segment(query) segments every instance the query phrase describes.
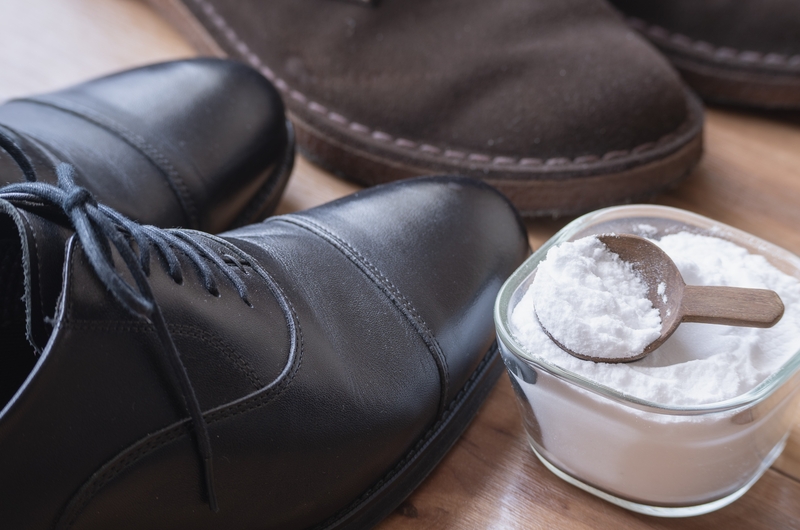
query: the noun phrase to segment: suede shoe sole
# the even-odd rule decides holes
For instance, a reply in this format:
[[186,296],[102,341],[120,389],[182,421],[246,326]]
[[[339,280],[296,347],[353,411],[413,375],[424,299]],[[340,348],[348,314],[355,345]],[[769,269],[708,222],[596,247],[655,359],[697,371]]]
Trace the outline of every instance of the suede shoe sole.
[[719,103],[775,109],[800,109],[800,55],[788,56],[781,54],[741,50],[725,46],[718,46],[674,32],[631,16],[627,22],[650,40],[665,54],[680,72],[688,84],[706,100]]

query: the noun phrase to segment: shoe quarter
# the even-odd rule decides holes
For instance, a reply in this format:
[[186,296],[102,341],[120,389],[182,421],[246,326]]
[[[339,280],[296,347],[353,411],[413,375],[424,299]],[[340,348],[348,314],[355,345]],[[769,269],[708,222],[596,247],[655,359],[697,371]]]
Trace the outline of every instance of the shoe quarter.
[[[294,225],[275,226],[268,237],[235,241],[269,271],[296,315],[298,348],[294,366],[278,384],[207,413],[215,454],[215,472],[221,511],[209,519],[198,488],[197,464],[185,455],[192,449],[180,425],[171,427],[172,434],[158,433],[158,447],[143,455],[133,446],[113,459],[116,463],[137,455],[133,462],[108,480],[102,488],[85,487],[91,494],[85,509],[71,512],[77,528],[104,528],[112,524],[117,528],[169,528],[169,521],[190,521],[193,528],[227,527],[245,529],[308,527],[330,517],[338,508],[372,486],[375,479],[394,465],[398,454],[403,454],[436,419],[439,397],[439,373],[420,334],[377,286],[328,242]],[[136,511],[121,513],[120,506],[137,506]],[[140,446],[153,441],[142,439]]]

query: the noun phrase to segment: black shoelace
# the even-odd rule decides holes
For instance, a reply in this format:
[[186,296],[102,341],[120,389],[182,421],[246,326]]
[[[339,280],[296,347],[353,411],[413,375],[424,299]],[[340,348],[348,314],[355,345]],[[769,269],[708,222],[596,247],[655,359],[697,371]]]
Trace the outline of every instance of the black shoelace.
[[26,181],[31,182],[36,181],[36,173],[31,162],[20,147],[15,143],[9,133],[12,131],[5,126],[0,125],[0,149],[4,150],[18,166],[25,176]]
[[[12,184],[0,189],[0,197],[12,202],[21,201],[42,202],[62,210],[69,218],[91,266],[100,280],[117,301],[135,317],[152,324],[162,346],[163,354],[190,416],[198,453],[202,461],[208,503],[212,511],[218,512],[218,505],[214,486],[211,443],[207,425],[186,368],[169,332],[166,322],[153,294],[147,278],[150,272],[150,248],[154,249],[164,258],[170,275],[178,284],[183,281],[180,263],[173,249],[181,251],[197,269],[206,289],[215,296],[219,294],[212,272],[206,261],[216,264],[234,286],[243,300],[250,305],[245,284],[211,248],[179,231],[139,225],[109,207],[97,204],[90,192],[74,183],[72,166],[61,164],[57,167],[58,186],[36,182]],[[135,288],[122,279],[114,264],[111,245],[116,249],[134,280]],[[226,256],[228,260],[242,268],[236,259]],[[139,253],[132,246],[134,241]]]

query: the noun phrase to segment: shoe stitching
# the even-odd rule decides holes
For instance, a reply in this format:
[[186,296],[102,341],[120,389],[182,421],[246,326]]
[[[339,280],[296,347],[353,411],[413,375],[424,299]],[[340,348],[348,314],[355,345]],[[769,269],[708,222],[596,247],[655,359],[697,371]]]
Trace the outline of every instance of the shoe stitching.
[[314,527],[313,530],[323,530],[336,524],[371,496],[382,489],[385,484],[389,482],[402,471],[405,466],[414,459],[436,434],[440,427],[449,421],[454,411],[460,404],[465,395],[471,392],[477,379],[483,375],[485,367],[498,355],[497,343],[495,342],[462,388],[454,398],[439,420],[425,432],[418,441],[395,466],[370,488],[349,505],[338,512],[322,523]]
[[[26,324],[30,321],[32,310],[32,303],[27,300],[30,294],[29,287],[32,283],[32,272],[28,264],[22,258],[21,263],[23,275],[23,295],[21,299],[25,304]],[[18,214],[15,210],[14,206],[4,200],[0,199],[0,212],[7,213],[15,223],[22,222],[27,226],[28,224],[24,216]],[[20,256],[30,255],[29,236],[20,237]],[[27,337],[29,343],[33,346],[33,342],[30,337]],[[36,350],[38,355],[39,350]],[[26,328],[26,335],[28,331]]]
[[430,352],[439,371],[441,383],[440,400],[437,414],[441,416],[445,407],[450,385],[448,364],[447,359],[433,333],[422,316],[413,305],[389,279],[361,253],[338,236],[319,224],[309,219],[292,216],[275,217],[273,221],[281,221],[293,224],[321,237],[340,251],[372,280],[402,312],[417,331]]
[[290,87],[285,80],[279,77],[260,59],[206,0],[187,0],[196,4],[242,57],[252,66],[257,69],[281,91],[298,103],[327,120],[361,135],[368,136],[377,141],[420,152],[432,157],[458,160],[465,159],[472,162],[497,166],[542,167],[572,165],[584,166],[601,163],[627,156],[636,155],[646,152],[674,141],[679,133],[686,129],[693,120],[692,113],[688,112],[685,121],[673,131],[664,135],[654,142],[646,142],[631,149],[610,151],[602,155],[583,155],[572,159],[564,157],[546,158],[495,156],[477,152],[468,152],[444,148],[395,136],[351,120],[310,99],[301,92]]
[[626,17],[627,22],[630,26],[649,37],[653,40],[662,44],[668,43],[683,49],[693,51],[711,58],[735,61],[743,65],[761,64],[773,66],[779,66],[800,67],[800,54],[790,56],[785,54],[767,53],[749,50],[741,50],[726,46],[719,46],[675,32],[635,17]]
[[[293,346],[296,345],[296,356],[288,361],[286,367],[270,385],[232,404],[223,405],[203,413],[208,425],[260,408],[276,398],[290,386],[302,365],[304,353],[304,340],[301,325],[294,306],[275,279],[270,276],[254,260],[250,259],[251,267],[270,285],[270,290],[276,298],[285,302],[289,313],[287,320],[290,336],[294,336]],[[56,530],[64,530],[72,525],[97,492],[130,465],[172,441],[190,434],[189,417],[164,428],[161,432],[146,437],[130,446],[109,461],[106,465],[122,457],[107,469],[103,466],[86,481],[64,510],[56,526]],[[70,302],[67,310],[71,314],[74,301],[74,286],[75,252],[72,252],[70,268]],[[211,236],[225,246],[233,246],[230,242]],[[65,324],[70,322],[64,313],[62,320]],[[293,350],[290,346],[290,357]]]
[[[199,339],[205,344],[217,350],[245,376],[253,386],[255,390],[260,390],[264,385],[250,363],[240,355],[216,333],[193,326],[176,324],[168,324],[169,329],[172,335]],[[74,329],[86,331],[109,331],[143,333],[153,331],[153,326],[145,323],[122,321],[107,321],[101,324],[93,321],[85,320],[72,320],[69,325]]]
[[[211,424],[246,413],[264,406],[274,399],[287,388],[293,381],[296,375],[302,367],[304,347],[304,340],[302,331],[298,319],[297,332],[298,340],[299,344],[297,361],[284,379],[269,393],[262,395],[257,395],[250,399],[245,399],[240,402],[211,411],[208,416],[208,422]],[[289,302],[293,316],[297,318],[293,305]]]
[[56,526],[56,530],[62,530],[71,527],[96,493],[109,482],[119,473],[142,457],[154,451],[158,448],[189,433],[188,420],[184,420],[180,425],[181,429],[177,429],[170,427],[165,431],[153,436],[145,443],[116,463],[110,468],[94,474],[87,482],[88,488],[79,493],[80,497],[71,502],[64,514]]
[[191,227],[199,226],[197,210],[188,187],[178,171],[165,155],[158,149],[141,136],[118,123],[83,106],[72,108],[73,104],[67,106],[62,102],[57,103],[33,98],[23,98],[13,100],[50,107],[59,111],[71,114],[85,120],[114,134],[139,151],[167,177],[167,182],[173,190],[191,223]]
[[[133,463],[171,442],[189,434],[188,419],[184,419],[147,438],[147,440],[116,462],[109,468],[101,469],[92,476],[66,508],[57,526],[58,529],[65,529],[72,525],[97,492]],[[296,326],[296,336],[299,344],[297,358],[286,377],[276,380],[277,384],[266,392],[260,392],[253,396],[246,398],[232,406],[226,405],[205,413],[209,425],[261,407],[267,404],[283,392],[292,382],[302,365],[304,346],[303,334],[294,306],[288,298],[284,297]],[[437,433],[439,428],[445,423],[449,421],[452,414],[466,394],[472,391],[475,382],[483,373],[484,368],[497,354],[497,347],[495,343],[460,391],[456,395],[434,425],[429,429],[400,462],[369,490],[348,507],[340,512],[346,514],[392,479],[420,452]],[[70,278],[72,278],[73,265],[70,269]],[[338,514],[331,519],[343,516]]]
[[[40,292],[39,303],[42,317],[46,319],[48,318],[44,303],[44,298],[41,294],[42,284],[42,257],[39,251],[37,231],[33,225],[28,220],[25,216],[20,216],[21,219],[31,233],[33,241],[33,250],[35,253],[37,265],[37,279]],[[29,341],[36,351],[41,353],[41,347],[35,344],[34,345],[32,324],[30,324],[30,334]],[[31,298],[28,302],[32,307],[33,301],[33,292],[30,293]],[[32,314],[31,316],[31,323],[32,321]]]
[[[236,253],[245,256],[252,269],[267,282],[271,292],[278,302],[284,301],[291,316],[290,327],[294,327],[299,337],[299,363],[302,363],[302,331],[294,306],[274,279],[263,270],[248,254],[237,248],[227,241],[216,236],[191,230],[184,230],[184,232],[196,233],[207,238]],[[240,356],[217,335],[212,332],[203,330],[190,326],[174,324],[167,324],[170,329],[174,328],[180,330],[190,330],[194,333],[199,332],[210,337],[222,346],[223,353],[227,350],[235,357],[241,360],[240,368],[242,368],[254,384],[257,391],[264,387],[258,376],[246,360]],[[63,316],[63,321],[75,325],[82,325],[87,326],[86,321],[72,319],[75,297],[74,290],[76,282],[74,278],[74,272],[76,268],[75,260],[77,253],[73,251],[69,268],[69,302],[67,310]],[[96,324],[96,330],[111,329],[103,324]],[[120,325],[118,321],[110,321],[112,327]],[[134,329],[134,323],[130,323],[127,328]],[[141,324],[148,329],[152,329],[151,325]],[[290,337],[293,331],[290,329]]]
[[[165,428],[160,432],[149,436],[135,444],[119,454],[109,462],[121,458],[110,467],[105,469],[101,468],[86,482],[77,495],[67,506],[56,528],[62,530],[70,527],[75,521],[97,492],[128,467],[140,459],[169,443],[190,434],[189,422],[187,418]],[[203,414],[209,425],[262,407],[280,395],[292,382],[302,365],[304,346],[303,334],[293,305],[290,300],[286,299],[296,326],[298,343],[298,354],[286,376],[275,380],[275,386],[263,389],[233,405],[224,405]],[[121,457],[126,451],[131,452]]]
[[[453,413],[466,395],[472,391],[476,380],[482,376],[485,368],[497,355],[497,344],[494,343],[463,387],[455,396],[438,421],[432,425],[398,463],[376,483],[348,506],[315,528],[325,528],[345,516],[389,482],[434,438],[441,426],[449,421]],[[59,524],[58,529],[67,528],[73,524],[80,513],[95,494],[121,471],[164,445],[187,435],[189,431],[187,424],[187,419],[151,437],[134,451],[121,459],[110,468],[92,477],[92,486],[83,492],[73,507],[67,520]],[[237,414],[227,414],[213,419],[209,415],[209,424]],[[241,412],[252,410],[258,407],[250,407]],[[257,405],[263,406],[266,402]]]

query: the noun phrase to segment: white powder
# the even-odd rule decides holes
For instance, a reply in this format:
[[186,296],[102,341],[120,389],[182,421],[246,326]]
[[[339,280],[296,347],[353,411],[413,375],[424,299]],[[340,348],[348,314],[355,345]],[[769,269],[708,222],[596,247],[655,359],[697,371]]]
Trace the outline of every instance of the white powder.
[[658,311],[647,297],[648,291],[647,285],[631,266],[609,250],[595,235],[553,247],[538,267],[531,289],[538,319],[551,336],[570,350],[582,355],[605,359],[620,359],[638,355],[652,342],[660,336],[661,319]]
[[666,405],[687,406],[718,402],[743,394],[777,371],[800,347],[800,281],[777,270],[763,256],[749,254],[746,249],[722,239],[683,232],[664,237],[656,242],[675,262],[687,284],[729,286],[771,289],[779,294],[785,306],[784,316],[776,326],[766,329],[685,323],[659,348],[641,360],[624,364],[595,363],[578,359],[563,351],[545,335],[534,314],[534,289],[529,289],[512,312],[509,325],[517,339],[531,354],[601,384],[635,397]]
[[637,227],[642,237],[653,236],[658,233],[658,229],[652,225],[646,224],[639,224]]
[[668,299],[666,295],[666,283],[661,281],[657,287],[657,293],[661,298],[663,303],[667,305]]

